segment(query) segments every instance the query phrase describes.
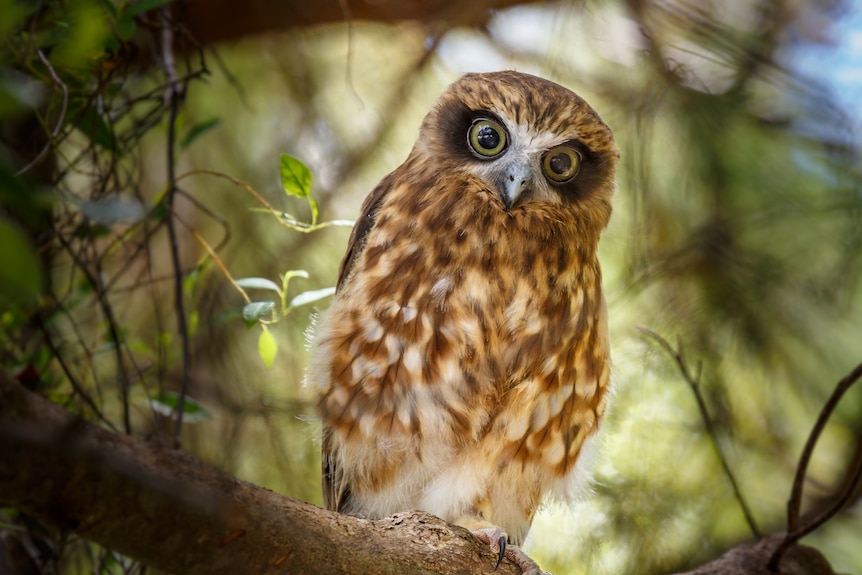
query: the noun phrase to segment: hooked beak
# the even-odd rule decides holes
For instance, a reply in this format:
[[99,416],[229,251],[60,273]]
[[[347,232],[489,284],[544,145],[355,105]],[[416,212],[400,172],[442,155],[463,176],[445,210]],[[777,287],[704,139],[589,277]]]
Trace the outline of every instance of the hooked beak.
[[508,164],[502,171],[502,180],[498,186],[501,197],[507,211],[516,203],[518,199],[530,185],[533,175],[526,158],[515,160]]

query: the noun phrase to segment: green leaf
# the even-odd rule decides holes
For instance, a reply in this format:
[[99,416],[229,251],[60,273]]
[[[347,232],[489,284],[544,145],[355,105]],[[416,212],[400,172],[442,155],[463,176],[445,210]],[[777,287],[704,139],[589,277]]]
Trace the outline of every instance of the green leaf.
[[199,137],[208,131],[220,125],[221,120],[218,116],[204,122],[194,125],[185,135],[180,142],[180,145],[183,150]]
[[124,13],[126,15],[135,16],[167,4],[172,2],[175,0],[142,0],[135,3],[127,8]]
[[[65,10],[64,19],[56,24],[53,29],[60,34],[56,37],[57,43],[51,51],[51,61],[55,69],[73,69],[81,67],[88,67],[90,61],[102,54],[105,43],[113,35],[108,21],[101,7],[94,2],[87,1],[69,2]],[[52,37],[48,42],[54,42]]]
[[265,278],[255,277],[249,277],[236,280],[236,284],[243,288],[256,289],[264,289],[273,291],[280,294],[280,287],[270,280]]
[[307,291],[299,294],[292,299],[288,305],[288,310],[315,302],[333,295],[337,289],[334,286],[320,289]]
[[282,282],[286,282],[295,277],[298,277],[306,279],[310,277],[306,270],[291,270],[286,272],[282,278]]
[[243,319],[246,321],[247,325],[252,325],[269,313],[275,307],[275,302],[269,301],[265,301],[261,302],[253,302],[244,306],[243,311]]
[[[156,397],[150,399],[150,405],[152,409],[163,416],[170,417],[174,415],[179,401],[179,394],[171,391],[163,391]],[[212,418],[212,414],[204,407],[192,398],[186,395],[184,399],[183,408],[183,421],[191,423],[207,420]]]
[[16,226],[4,219],[0,219],[0,281],[0,307],[5,308],[10,304],[23,302],[34,303],[42,288],[43,279],[38,257],[32,244],[25,234]]
[[258,352],[266,367],[271,367],[277,353],[277,343],[273,335],[267,329],[261,332],[258,342]]
[[118,37],[124,42],[128,42],[133,38],[136,31],[136,24],[132,16],[128,12],[124,12],[121,17],[117,19],[115,28]]
[[318,207],[316,201],[309,195],[307,198],[308,203],[312,213],[312,225],[316,224],[319,214]]
[[282,184],[286,193],[289,195],[304,198],[309,198],[312,181],[312,176],[311,172],[306,165],[299,160],[287,154],[281,154],[280,161],[280,172]]

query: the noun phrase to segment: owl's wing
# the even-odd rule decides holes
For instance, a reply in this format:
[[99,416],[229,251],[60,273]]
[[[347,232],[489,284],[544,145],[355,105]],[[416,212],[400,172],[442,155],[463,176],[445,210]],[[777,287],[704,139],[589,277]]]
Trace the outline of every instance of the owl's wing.
[[393,172],[386,176],[373,191],[367,196],[362,205],[359,218],[357,219],[350,236],[346,252],[340,265],[336,291],[341,291],[343,285],[349,276],[354,264],[358,259],[364,248],[366,237],[373,227],[377,217],[380,205],[392,186],[393,179]]
[[[391,174],[380,182],[376,188],[367,196],[362,205],[360,215],[352,230],[345,255],[340,265],[336,291],[340,292],[365,246],[367,235],[373,228],[376,221],[380,206],[392,186],[393,178]],[[333,445],[332,432],[324,427],[322,445],[322,483],[324,503],[327,509],[341,511],[349,507],[351,495],[350,487],[344,475],[343,466],[340,455]]]
[[343,467],[339,457],[332,445],[332,434],[325,429],[323,436],[322,449],[322,489],[325,508],[334,511],[341,511],[345,509],[350,499],[350,490],[344,478]]

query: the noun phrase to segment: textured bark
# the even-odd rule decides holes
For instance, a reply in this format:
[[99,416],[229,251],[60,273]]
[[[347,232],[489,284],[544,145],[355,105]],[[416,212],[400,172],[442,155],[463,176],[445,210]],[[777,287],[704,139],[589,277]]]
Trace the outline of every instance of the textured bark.
[[695,569],[679,575],[835,575],[832,567],[819,551],[810,547],[799,545],[791,546],[784,555],[777,572],[771,571],[767,567],[774,552],[780,545],[784,537],[784,533],[767,536],[755,544],[734,547],[716,560]]
[[[486,546],[466,531],[420,511],[403,512],[382,520],[370,521],[336,514],[239,480],[180,451],[160,448],[129,436],[112,433],[83,420],[18,384],[0,371],[0,505],[14,507],[59,530],[77,534],[164,571],[187,575],[220,573],[389,574],[466,574],[493,573],[494,559]],[[765,566],[782,539],[779,533],[756,544],[737,546],[718,559],[683,575],[772,575]],[[834,575],[830,565],[816,549],[793,545],[783,559],[779,575]],[[517,567],[505,561],[497,572],[502,575],[518,573]]]
[[[0,505],[15,507],[62,531],[72,532],[165,571],[187,575],[221,573],[393,574],[492,573],[495,557],[467,531],[422,512],[406,512],[375,522],[339,515],[241,481],[182,452],[157,447],[131,437],[112,433],[82,420],[24,388],[0,372]],[[515,566],[504,561],[497,573],[510,574],[519,572]]]

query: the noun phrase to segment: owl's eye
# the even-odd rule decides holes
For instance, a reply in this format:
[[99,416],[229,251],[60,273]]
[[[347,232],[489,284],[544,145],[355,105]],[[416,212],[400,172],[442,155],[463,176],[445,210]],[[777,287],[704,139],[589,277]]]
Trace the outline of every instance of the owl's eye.
[[498,155],[504,150],[507,144],[507,139],[505,130],[496,122],[486,119],[477,119],[470,127],[468,134],[468,142],[472,150],[480,156],[490,158]]
[[571,148],[564,146],[558,146],[548,151],[545,155],[542,164],[545,175],[555,182],[565,182],[573,178],[578,172],[580,167],[581,157],[577,151]]

